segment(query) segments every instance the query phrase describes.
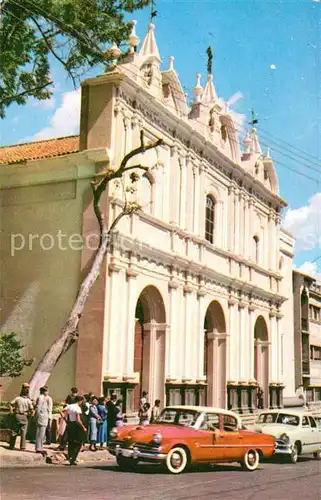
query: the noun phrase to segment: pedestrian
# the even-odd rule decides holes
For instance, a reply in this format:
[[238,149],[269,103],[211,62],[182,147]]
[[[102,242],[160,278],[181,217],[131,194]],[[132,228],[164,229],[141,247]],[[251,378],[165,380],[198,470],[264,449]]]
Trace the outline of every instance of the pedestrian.
[[70,393],[67,397],[65,401],[68,405],[76,403],[76,399],[79,393],[78,388],[74,387],[72,387]]
[[35,416],[36,420],[36,440],[35,447],[36,453],[40,453],[44,456],[48,455],[43,448],[44,440],[45,442],[46,430],[48,425],[50,414],[52,409],[49,397],[49,392],[47,387],[41,387],[40,390],[40,395],[36,402]]
[[257,405],[258,409],[264,409],[264,393],[261,387],[259,387],[257,393]]
[[125,415],[122,410],[123,402],[120,398],[116,402],[116,427],[121,427],[124,425],[124,421]]
[[152,406],[148,403],[145,403],[142,409],[140,419],[140,425],[142,425],[144,426],[149,424],[151,417],[151,412],[150,407]]
[[156,422],[160,414],[160,405],[161,401],[158,399],[156,399],[153,407],[151,412],[151,416],[150,423],[152,423]]
[[85,399],[81,396],[76,396],[76,402],[69,405],[67,407],[63,412],[65,416],[68,416],[67,432],[68,438],[68,458],[71,465],[77,465],[77,458],[85,438],[87,430],[83,424],[81,418],[82,411],[81,407]]
[[89,421],[89,415],[90,403],[91,399],[89,396],[89,394],[86,394],[82,397],[84,397],[84,402],[82,406],[82,414],[81,418],[84,425],[88,430],[86,438],[86,444],[89,440],[89,434],[90,430]]
[[97,443],[100,443],[100,449],[103,449],[104,443],[108,442],[107,441],[107,410],[104,397],[101,397],[98,399],[98,403],[97,407],[98,413],[101,418],[100,424],[98,426],[98,430]]
[[93,395],[91,402],[91,404],[89,410],[89,418],[90,440],[90,445],[89,450],[92,451],[97,451],[97,447],[98,423],[101,419],[97,409],[98,399],[94,396]]
[[[78,396],[78,388],[74,387],[72,387],[70,391],[70,392],[66,398],[65,403],[68,405],[75,404]],[[60,451],[64,451],[67,445],[68,439],[67,426],[65,432],[63,435],[60,441],[60,445],[59,449]],[[68,414],[66,414],[66,418],[68,422]]]
[[[52,415],[53,405],[53,401],[48,391],[47,399],[48,398],[49,411],[49,415],[48,424],[46,430],[46,444],[49,445],[51,444],[52,432]],[[45,387],[48,389],[48,388],[46,385]]]
[[116,394],[112,394],[107,404],[107,443],[108,443],[110,435],[110,431],[114,428],[116,427],[116,416],[117,410],[116,408],[117,396]]
[[139,420],[141,420],[141,415],[143,412],[144,405],[148,402],[147,398],[148,394],[147,391],[142,391],[142,392],[139,404],[138,415]]
[[66,431],[67,425],[67,416],[64,412],[64,410],[66,410],[68,405],[66,403],[63,405],[63,409],[60,413],[60,415],[58,423],[58,434],[59,450],[62,451],[63,442],[64,438],[64,435]]
[[10,402],[10,411],[13,415],[13,423],[12,430],[9,447],[12,451],[15,448],[15,444],[17,436],[20,435],[20,449],[25,451],[26,447],[26,438],[28,426],[28,417],[34,414],[34,410],[32,401],[29,396],[29,384],[23,384],[20,395]]

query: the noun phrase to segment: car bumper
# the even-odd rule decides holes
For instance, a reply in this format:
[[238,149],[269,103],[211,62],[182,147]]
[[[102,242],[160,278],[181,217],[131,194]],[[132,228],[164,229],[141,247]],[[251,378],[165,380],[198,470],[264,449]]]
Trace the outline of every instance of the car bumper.
[[289,455],[291,455],[293,451],[293,447],[292,444],[284,445],[286,444],[277,444],[274,451],[274,454]]
[[167,454],[161,453],[158,449],[152,450],[141,450],[135,446],[132,448],[125,448],[121,447],[118,443],[115,447],[108,447],[109,452],[113,455],[117,457],[121,457],[130,458],[140,461],[157,462],[163,462],[166,458]]

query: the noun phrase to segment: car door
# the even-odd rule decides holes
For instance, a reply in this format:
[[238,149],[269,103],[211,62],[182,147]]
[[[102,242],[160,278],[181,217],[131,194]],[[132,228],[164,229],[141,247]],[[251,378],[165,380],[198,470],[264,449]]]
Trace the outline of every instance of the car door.
[[313,439],[313,435],[311,431],[311,427],[310,422],[308,416],[304,415],[302,416],[301,425],[301,429],[300,433],[302,446],[302,454],[312,453],[311,452]]
[[311,438],[310,447],[311,445],[310,452],[313,453],[321,450],[321,428],[319,428],[315,419],[311,416],[308,416],[311,428]]
[[224,446],[224,459],[234,459],[241,458],[244,454],[244,447],[243,436],[239,431],[238,427],[238,423],[235,417],[231,415],[227,415],[221,414],[222,424],[221,439]]
[[204,414],[203,421],[199,428],[195,444],[195,457],[197,461],[204,461],[206,462],[224,460],[225,455],[224,450],[224,440],[220,431],[220,419],[219,414],[210,412]]

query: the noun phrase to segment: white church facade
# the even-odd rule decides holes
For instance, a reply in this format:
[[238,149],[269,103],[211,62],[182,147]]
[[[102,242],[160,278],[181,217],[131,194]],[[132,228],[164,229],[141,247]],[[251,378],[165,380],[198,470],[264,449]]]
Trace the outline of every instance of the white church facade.
[[[212,74],[208,74],[205,82],[197,75],[193,103],[189,104],[174,67],[174,58],[170,58],[168,70],[160,70],[161,60],[154,34],[154,26],[150,25],[141,47],[133,25],[133,31],[129,39],[130,53],[99,76],[85,81],[82,88],[80,138],[75,137],[6,148],[1,174],[4,237],[2,244],[5,261],[2,271],[2,328],[21,333],[30,347],[28,354],[38,359],[57,336],[76,295],[81,275],[94,253],[87,247],[78,252],[21,248],[12,256],[9,233],[35,233],[55,234],[60,231],[70,234],[80,231],[86,239],[97,232],[97,222],[92,210],[90,180],[99,168],[116,168],[124,155],[139,145],[142,130],[146,142],[162,138],[164,144],[135,158],[136,162],[152,167],[137,183],[137,192],[131,195],[143,206],[141,210],[121,219],[99,279],[94,286],[79,326],[79,339],[71,351],[60,360],[49,381],[54,400],[62,400],[68,387],[76,384],[82,392],[109,393],[112,389],[123,397],[127,414],[136,411],[141,390],[148,391],[150,401],[160,399],[163,404],[207,404],[247,412],[255,409],[257,387],[264,389],[264,406],[282,406],[282,397],[294,395],[294,351],[292,279],[293,237],[282,229],[281,210],[287,204],[280,196],[276,171],[270,155],[262,152],[255,128],[250,128],[241,145],[233,114],[217,95]],[[110,225],[121,211],[127,186],[132,185],[129,176],[109,187],[102,205]],[[115,45],[112,49],[115,59],[121,53]],[[19,388],[12,383],[10,396]]]
[[[294,394],[293,361],[292,274],[293,238],[281,228],[281,210],[286,204],[279,194],[277,175],[272,159],[262,152],[255,128],[249,130],[241,150],[233,116],[217,97],[212,75],[208,74],[204,88],[198,73],[193,105],[188,105],[171,56],[167,70],[160,71],[161,60],[151,24],[140,50],[134,24],[130,40],[131,52],[120,65],[115,65],[103,75],[83,82],[82,90],[81,149],[90,149],[107,145],[111,167],[116,166],[124,155],[139,144],[139,134],[143,129],[146,140],[163,139],[164,145],[141,156],[138,161],[153,168],[138,181],[138,197],[143,209],[118,224],[118,236],[107,261],[103,336],[102,380],[105,392],[113,389],[123,394],[128,412],[137,407],[140,391],[147,390],[151,401],[159,397],[163,403],[204,404],[247,411],[256,407],[256,390],[259,385],[264,390],[264,405],[277,406],[282,405],[282,394]],[[122,186],[114,185],[109,192],[108,215],[111,221],[118,215],[124,202]],[[113,46],[115,58],[120,50]],[[125,186],[131,183],[126,177]]]

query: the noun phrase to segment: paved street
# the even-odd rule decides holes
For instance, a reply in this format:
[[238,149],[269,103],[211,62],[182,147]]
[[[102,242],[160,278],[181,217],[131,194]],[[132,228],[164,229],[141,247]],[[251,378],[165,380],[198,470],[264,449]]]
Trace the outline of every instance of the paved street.
[[40,499],[53,500],[61,499],[80,500],[154,500],[211,500],[215,499],[226,500],[280,500],[319,500],[321,496],[321,462],[308,459],[303,459],[295,466],[277,463],[265,463],[260,466],[260,470],[252,473],[241,471],[238,465],[232,466],[220,466],[199,468],[178,476],[165,474],[157,467],[143,464],[136,473],[121,473],[113,462],[105,466],[96,464],[76,467],[64,466],[49,466],[29,468],[13,468],[1,470],[1,500],[36,500]]

